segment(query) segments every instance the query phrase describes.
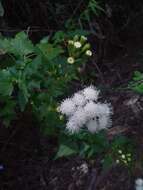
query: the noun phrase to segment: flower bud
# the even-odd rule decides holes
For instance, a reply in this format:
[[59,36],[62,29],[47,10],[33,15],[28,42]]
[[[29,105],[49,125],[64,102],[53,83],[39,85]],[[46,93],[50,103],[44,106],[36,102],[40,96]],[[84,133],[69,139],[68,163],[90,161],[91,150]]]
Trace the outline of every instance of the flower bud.
[[86,50],[85,54],[88,56],[92,56],[92,51],[90,50]]
[[84,45],[82,49],[82,53],[83,52],[90,49],[90,47],[91,47],[89,43],[88,43]]
[[69,40],[68,43],[69,45],[73,45],[74,43],[74,41],[73,40]]
[[86,37],[82,35],[80,39],[81,44],[83,44],[87,41],[87,37]]
[[75,35],[73,39],[74,41],[78,41],[79,40],[79,36],[77,35]]
[[73,64],[75,61],[73,57],[68,57],[67,61],[69,64]]

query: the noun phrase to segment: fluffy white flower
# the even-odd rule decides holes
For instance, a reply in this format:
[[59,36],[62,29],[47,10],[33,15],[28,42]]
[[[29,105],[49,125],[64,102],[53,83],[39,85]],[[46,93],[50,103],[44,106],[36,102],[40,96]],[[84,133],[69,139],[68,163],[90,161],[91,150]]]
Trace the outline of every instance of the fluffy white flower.
[[86,103],[86,99],[85,98],[82,94],[78,93],[75,93],[72,99],[74,103],[78,106],[82,106]]
[[82,46],[80,42],[78,41],[76,42],[74,42],[75,49],[76,48],[80,48]]
[[82,109],[79,109],[75,112],[71,118],[71,120],[75,122],[79,127],[81,127],[85,124],[87,120],[87,116],[85,111],[81,108]]
[[92,100],[96,101],[98,98],[100,91],[93,87],[94,86],[90,86],[86,88],[83,90],[83,93],[86,99],[88,100]]
[[75,133],[79,132],[80,128],[73,120],[69,120],[66,125],[66,129],[71,133]]
[[98,129],[98,125],[96,120],[94,120],[92,119],[88,121],[86,125],[89,131],[89,132],[93,133],[97,132]]
[[91,101],[85,105],[84,109],[87,116],[87,117],[91,119],[95,117],[97,112],[97,108],[98,110],[97,105],[97,104],[92,101]]
[[68,117],[68,121],[66,127],[70,133],[78,132],[82,127],[86,126],[88,130],[92,133],[98,132],[99,131],[103,129],[106,129],[111,126],[112,123],[111,116],[113,112],[111,105],[107,103],[103,103],[97,102],[99,91],[94,88],[93,86],[89,86],[83,90],[76,93],[74,95],[72,98],[68,98],[61,103],[60,108],[60,112]]
[[72,57],[68,57],[67,62],[71,64],[73,64],[75,61],[76,60]]
[[76,110],[76,107],[73,101],[69,98],[66,99],[61,103],[60,108],[61,113],[67,115],[67,116],[71,116]]
[[88,56],[92,56],[92,51],[90,50],[86,50],[85,54]]

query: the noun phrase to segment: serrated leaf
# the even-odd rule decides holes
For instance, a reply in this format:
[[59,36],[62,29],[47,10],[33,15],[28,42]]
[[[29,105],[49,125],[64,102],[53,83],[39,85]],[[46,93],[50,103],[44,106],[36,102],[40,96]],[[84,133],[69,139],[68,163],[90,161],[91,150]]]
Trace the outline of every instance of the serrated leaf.
[[12,50],[11,50],[13,54],[22,55],[26,55],[32,53],[34,50],[32,42],[28,39],[28,36],[23,32],[21,32],[17,34],[14,39],[11,40],[11,42]]
[[41,52],[44,56],[45,57],[49,60],[51,60],[55,58],[61,54],[62,52],[63,54],[63,49],[60,47],[53,47],[53,45],[51,44],[41,43],[43,44],[39,44],[38,47],[39,48]]
[[34,49],[34,47],[32,43],[28,38],[28,36],[23,32],[18,33],[15,37],[16,38],[10,39],[6,39],[8,38],[2,39],[0,39],[0,47],[2,50],[7,52],[10,53],[14,54],[16,56],[23,56],[28,54],[33,53]]

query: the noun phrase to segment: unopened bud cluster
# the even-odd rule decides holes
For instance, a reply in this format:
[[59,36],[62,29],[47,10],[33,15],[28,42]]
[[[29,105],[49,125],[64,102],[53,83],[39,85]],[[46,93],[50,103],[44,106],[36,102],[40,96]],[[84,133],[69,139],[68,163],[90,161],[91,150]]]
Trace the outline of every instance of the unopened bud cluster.
[[118,153],[116,162],[117,164],[121,163],[127,165],[129,165],[132,161],[132,157],[131,153],[123,153],[123,152],[121,149],[117,151],[119,152],[117,153],[117,155]]
[[83,36],[75,35],[73,39],[68,41],[67,45],[69,57],[68,56],[67,61],[70,65],[71,64],[75,63],[76,60],[84,58],[85,60],[88,57],[92,56],[91,46],[90,45],[87,41],[87,37]]

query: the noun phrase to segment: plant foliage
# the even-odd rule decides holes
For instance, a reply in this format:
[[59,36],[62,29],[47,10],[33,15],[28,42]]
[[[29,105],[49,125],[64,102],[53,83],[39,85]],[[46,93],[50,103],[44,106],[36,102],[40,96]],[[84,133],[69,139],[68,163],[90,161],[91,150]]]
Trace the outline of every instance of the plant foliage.
[[[13,116],[24,111],[30,111],[36,115],[41,125],[46,126],[58,126],[62,123],[56,110],[58,105],[57,103],[60,97],[64,95],[68,89],[67,84],[69,84],[71,80],[77,78],[77,74],[78,72],[77,68],[86,62],[82,56],[80,57],[81,59],[76,63],[71,65],[67,61],[69,54],[67,47],[68,40],[68,36],[63,32],[57,32],[50,40],[47,36],[38,43],[34,45],[28,38],[25,32],[20,32],[13,38],[0,38],[0,52],[1,56],[0,67],[0,103],[1,107],[0,116],[2,121],[8,126],[10,122],[13,118],[14,120]],[[43,127],[48,131],[51,127]]]

